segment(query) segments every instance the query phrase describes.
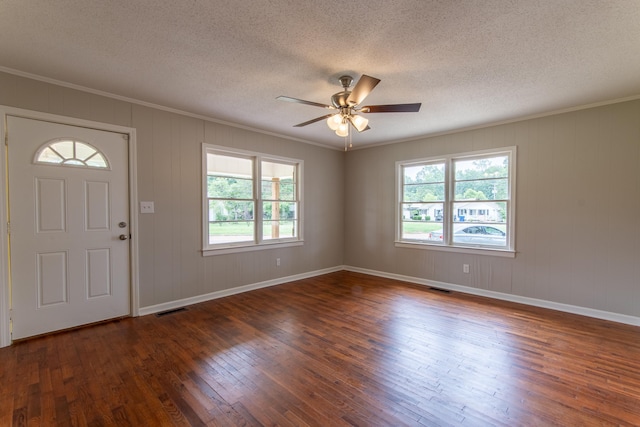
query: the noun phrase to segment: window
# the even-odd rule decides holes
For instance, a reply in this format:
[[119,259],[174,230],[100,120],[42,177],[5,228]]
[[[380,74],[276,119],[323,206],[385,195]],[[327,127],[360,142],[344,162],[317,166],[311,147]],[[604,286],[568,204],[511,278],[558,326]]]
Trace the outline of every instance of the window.
[[514,252],[514,240],[515,160],[516,147],[509,147],[504,149],[470,153],[434,158],[397,162],[398,203],[397,218],[397,244],[404,244],[470,252],[478,250],[490,250],[506,252]]
[[288,245],[301,243],[301,179],[302,161],[209,145],[203,145],[204,189],[204,239],[203,250],[216,253],[271,247],[276,244]]
[[88,143],[74,140],[62,139],[47,142],[37,151],[33,163],[42,164],[82,167],[105,169],[109,167],[105,156]]

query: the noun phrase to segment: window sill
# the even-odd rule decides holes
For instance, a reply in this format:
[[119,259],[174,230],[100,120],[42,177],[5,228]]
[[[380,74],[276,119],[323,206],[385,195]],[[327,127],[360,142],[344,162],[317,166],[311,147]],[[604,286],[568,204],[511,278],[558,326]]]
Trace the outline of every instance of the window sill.
[[235,253],[250,252],[260,250],[298,246],[302,246],[305,242],[302,240],[297,240],[295,241],[284,241],[269,243],[263,243],[258,245],[252,244],[232,246],[228,246],[217,248],[202,249],[202,256],[211,256]]
[[438,251],[479,255],[492,256],[510,258],[515,258],[517,251],[506,249],[481,248],[458,246],[447,246],[424,243],[414,243],[395,241],[395,247]]

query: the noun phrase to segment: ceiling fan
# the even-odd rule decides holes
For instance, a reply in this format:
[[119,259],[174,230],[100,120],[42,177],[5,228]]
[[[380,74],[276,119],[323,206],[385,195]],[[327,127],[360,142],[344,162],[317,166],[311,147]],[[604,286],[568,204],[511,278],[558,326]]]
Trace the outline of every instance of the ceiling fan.
[[380,81],[379,79],[363,74],[351,91],[349,89],[353,82],[353,77],[345,74],[338,79],[344,90],[332,95],[330,105],[284,96],[280,96],[275,99],[314,106],[337,111],[296,125],[293,127],[302,127],[326,119],[329,128],[335,131],[338,136],[345,137],[349,135],[349,123],[360,133],[369,129],[368,120],[357,113],[384,113],[407,112],[418,112],[422,103],[359,106]]

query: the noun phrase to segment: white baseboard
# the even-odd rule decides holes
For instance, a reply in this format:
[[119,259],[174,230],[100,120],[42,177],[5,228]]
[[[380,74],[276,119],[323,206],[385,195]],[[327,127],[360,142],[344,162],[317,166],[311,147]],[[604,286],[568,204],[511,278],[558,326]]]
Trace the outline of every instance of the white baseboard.
[[138,314],[141,316],[176,309],[198,303],[225,297],[241,293],[295,281],[330,273],[344,270],[344,266],[337,266],[335,267],[319,270],[298,274],[246,285],[187,298],[140,308]]
[[622,314],[577,306],[521,296],[465,286],[430,280],[414,277],[349,266],[344,266],[345,270],[408,282],[416,284],[428,286],[455,291],[480,296],[518,303],[575,314],[636,326],[640,326],[640,317],[631,316]]

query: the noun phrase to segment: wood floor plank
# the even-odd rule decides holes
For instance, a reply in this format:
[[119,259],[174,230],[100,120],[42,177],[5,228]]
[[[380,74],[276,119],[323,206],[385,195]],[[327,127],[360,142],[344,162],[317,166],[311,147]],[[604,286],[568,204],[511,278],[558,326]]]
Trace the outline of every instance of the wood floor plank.
[[419,285],[343,271],[198,304],[169,315],[132,318],[36,338],[0,350],[0,425],[83,426],[346,426],[635,426],[640,425],[640,328],[544,309],[457,293],[441,293]]

